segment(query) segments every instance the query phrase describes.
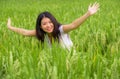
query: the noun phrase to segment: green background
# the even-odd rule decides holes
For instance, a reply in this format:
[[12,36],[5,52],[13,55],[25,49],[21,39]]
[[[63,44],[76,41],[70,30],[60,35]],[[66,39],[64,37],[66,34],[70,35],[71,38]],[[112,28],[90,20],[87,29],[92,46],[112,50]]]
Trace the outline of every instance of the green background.
[[[63,0],[0,0],[0,79],[120,79],[120,8],[119,10],[120,4],[120,0],[67,0],[61,1]],[[52,13],[60,23],[64,24],[68,24],[72,22],[72,21],[86,13],[89,5],[91,3],[93,3],[97,1],[100,5],[100,10],[94,15],[89,18],[77,29],[69,33],[70,36],[74,44],[74,46],[73,50],[69,51],[65,50],[55,43],[53,45],[51,49],[48,47],[41,48],[41,46],[39,42],[36,38],[37,37],[29,37],[23,36],[11,31],[7,28],[7,20],[10,16],[12,23],[12,25],[16,27],[28,29],[35,29],[36,17],[37,19],[38,14],[44,11],[48,11]]]

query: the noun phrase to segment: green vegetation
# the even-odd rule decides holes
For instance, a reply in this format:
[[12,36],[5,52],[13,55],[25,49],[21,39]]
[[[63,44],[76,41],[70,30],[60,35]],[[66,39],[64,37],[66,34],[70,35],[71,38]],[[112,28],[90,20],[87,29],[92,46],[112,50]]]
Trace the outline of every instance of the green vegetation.
[[5,0],[0,0],[0,79],[120,79],[120,8],[119,10],[120,5],[120,1],[118,0],[98,0],[96,1],[100,3],[100,9],[97,13],[86,20],[78,29],[73,31],[69,33],[74,44],[74,49],[69,52],[65,50],[60,47],[55,43],[51,49],[47,47],[41,48],[39,41],[34,37],[26,37],[13,32],[9,30],[8,29],[6,24],[7,22],[8,17],[10,17],[12,21],[12,25],[16,26],[14,27],[19,27],[27,29],[35,29],[35,25],[36,19],[39,13],[44,11],[48,11],[52,13],[57,19],[57,20],[63,24],[66,24],[71,22],[75,19],[84,14],[87,10],[88,5],[95,2],[95,0],[60,0]]

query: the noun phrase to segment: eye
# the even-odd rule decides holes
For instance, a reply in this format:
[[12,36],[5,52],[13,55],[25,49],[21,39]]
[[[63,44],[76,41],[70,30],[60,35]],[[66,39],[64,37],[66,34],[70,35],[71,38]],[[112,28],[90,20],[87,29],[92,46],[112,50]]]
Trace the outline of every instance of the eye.
[[42,23],[42,25],[46,25],[48,23]]
[[49,23],[52,23],[50,20]]

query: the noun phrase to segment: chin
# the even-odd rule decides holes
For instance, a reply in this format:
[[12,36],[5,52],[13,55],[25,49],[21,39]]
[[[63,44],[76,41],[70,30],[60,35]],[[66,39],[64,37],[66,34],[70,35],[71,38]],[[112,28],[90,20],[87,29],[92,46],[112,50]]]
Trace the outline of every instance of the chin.
[[52,33],[52,31],[46,31],[46,33]]

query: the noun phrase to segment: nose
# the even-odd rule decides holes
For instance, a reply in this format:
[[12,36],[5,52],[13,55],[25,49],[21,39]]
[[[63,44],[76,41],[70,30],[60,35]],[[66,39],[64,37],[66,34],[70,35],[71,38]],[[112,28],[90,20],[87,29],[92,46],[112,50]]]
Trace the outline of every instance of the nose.
[[50,26],[52,25],[49,23],[47,23],[48,28]]

